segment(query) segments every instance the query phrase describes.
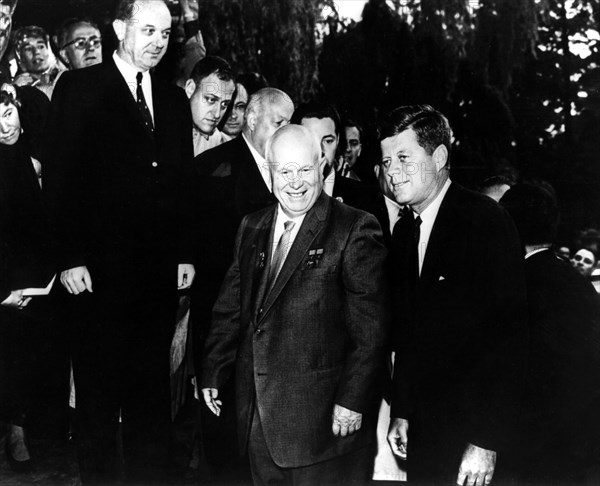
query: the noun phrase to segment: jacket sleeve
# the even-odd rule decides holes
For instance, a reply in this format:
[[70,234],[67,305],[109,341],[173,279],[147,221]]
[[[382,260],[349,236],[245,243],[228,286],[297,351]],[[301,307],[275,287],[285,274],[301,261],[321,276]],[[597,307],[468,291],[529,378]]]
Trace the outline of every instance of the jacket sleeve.
[[342,266],[342,277],[345,290],[345,321],[350,340],[350,349],[345,361],[344,371],[337,392],[336,403],[353,411],[366,412],[372,398],[373,386],[378,380],[378,374],[383,372],[382,366],[388,333],[389,318],[388,309],[388,292],[387,283],[384,277],[384,264],[387,252],[383,243],[383,236],[378,222],[373,216],[365,214],[356,221],[351,230],[344,251]]
[[202,370],[202,388],[220,388],[226,383],[232,371],[237,355],[237,350],[240,338],[240,326],[241,304],[240,288],[241,284],[240,277],[240,250],[246,221],[245,217],[237,232],[233,261],[225,277],[217,300],[213,308],[212,320],[209,333],[205,343]]

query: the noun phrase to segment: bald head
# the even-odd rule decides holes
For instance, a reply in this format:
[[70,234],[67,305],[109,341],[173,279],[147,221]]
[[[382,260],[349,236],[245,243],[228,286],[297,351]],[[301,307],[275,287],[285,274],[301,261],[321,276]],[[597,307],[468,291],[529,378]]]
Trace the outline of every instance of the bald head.
[[294,110],[294,105],[290,97],[284,92],[275,88],[263,88],[252,95],[249,101],[246,111],[243,132],[248,140],[261,156],[265,157],[266,142],[278,128],[289,124],[292,115]]
[[296,125],[288,125],[277,130],[267,144],[266,153],[266,159],[270,169],[273,191],[282,209],[286,215],[293,218],[303,215],[311,209],[322,192],[323,182],[319,161],[321,152],[320,145],[314,135],[304,127]]

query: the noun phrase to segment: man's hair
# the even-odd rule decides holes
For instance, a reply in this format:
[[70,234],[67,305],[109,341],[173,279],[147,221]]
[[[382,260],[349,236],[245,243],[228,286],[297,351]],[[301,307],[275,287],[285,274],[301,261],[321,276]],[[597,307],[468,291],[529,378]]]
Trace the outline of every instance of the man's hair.
[[168,4],[163,0],[120,0],[115,10],[114,19],[124,21],[126,22],[132,20],[138,10],[135,4],[137,2],[142,3],[146,3],[152,1],[159,1],[166,5]]
[[11,104],[19,108],[21,107],[21,103],[17,96],[17,93],[15,89],[12,85],[3,85],[0,89],[0,104],[6,106]]
[[284,101],[287,101],[293,104],[293,102],[288,94],[276,88],[271,87],[267,87],[259,90],[250,96],[246,110],[246,114],[251,113],[255,113],[258,117],[262,114],[266,106],[278,104]]
[[57,30],[55,36],[55,41],[59,48],[63,49],[68,40],[71,31],[76,25],[81,24],[88,24],[100,32],[100,29],[96,23],[92,20],[86,17],[73,17],[63,21],[59,28]]
[[526,245],[547,244],[553,243],[556,236],[559,219],[559,212],[558,205],[554,190],[550,184],[543,182],[517,184],[507,191],[499,202],[512,216],[520,236],[522,243]]
[[452,131],[446,117],[429,105],[412,105],[398,107],[389,113],[381,122],[379,128],[379,141],[392,137],[408,129],[412,129],[415,132],[419,145],[424,148],[428,155],[432,155],[435,149],[440,145],[444,145],[448,151],[448,158],[449,160],[452,137]]
[[339,136],[341,127],[341,122],[339,114],[337,110],[333,105],[326,103],[321,103],[313,101],[300,105],[294,112],[291,121],[291,123],[300,125],[303,119],[311,118],[322,119],[329,118],[334,122],[335,128],[335,133]]
[[46,30],[41,27],[33,25],[21,27],[17,30],[14,35],[15,45],[16,49],[20,49],[23,42],[27,38],[38,38],[43,40],[48,47],[50,46],[50,38]]
[[207,56],[196,63],[189,77],[198,85],[202,82],[203,79],[214,73],[217,77],[217,78],[223,81],[235,81],[234,73],[229,63],[224,59],[218,56]]

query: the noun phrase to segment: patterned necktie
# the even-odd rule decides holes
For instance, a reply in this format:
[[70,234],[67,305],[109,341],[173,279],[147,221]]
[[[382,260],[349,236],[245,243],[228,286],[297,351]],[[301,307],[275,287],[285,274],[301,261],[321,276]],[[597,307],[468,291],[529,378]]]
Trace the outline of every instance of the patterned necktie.
[[137,88],[136,92],[137,98],[137,106],[140,113],[144,122],[145,126],[149,133],[153,133],[154,127],[152,117],[149,109],[146,102],[143,91],[142,86],[143,73],[138,72],[136,77],[137,83]]
[[269,273],[269,288],[273,285],[282,267],[290,247],[291,233],[296,223],[292,221],[286,221],[284,224],[284,231],[279,240],[273,255]]

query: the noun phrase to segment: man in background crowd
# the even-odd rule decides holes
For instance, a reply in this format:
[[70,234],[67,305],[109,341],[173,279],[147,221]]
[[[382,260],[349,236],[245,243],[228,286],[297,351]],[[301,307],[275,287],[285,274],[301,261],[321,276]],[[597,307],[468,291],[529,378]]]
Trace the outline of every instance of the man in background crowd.
[[500,200],[501,205],[507,209],[515,221],[524,249],[529,318],[530,349],[526,384],[521,408],[518,415],[520,438],[512,444],[510,452],[516,462],[519,484],[533,485],[550,484],[597,484],[599,468],[600,404],[600,299],[589,282],[556,256],[551,248],[557,231],[559,211],[553,189],[548,185],[516,184]]
[[355,166],[362,151],[362,142],[363,130],[357,123],[351,120],[346,120],[344,124],[345,138],[345,149],[343,155],[343,165],[340,174],[345,177],[356,180],[360,180],[360,178],[353,169]]
[[228,106],[232,99],[235,88],[234,75],[227,61],[217,56],[208,56],[197,62],[185,86],[185,91],[190,101],[193,123],[194,156],[219,145],[225,141],[222,132],[218,130],[217,126],[223,117]]
[[65,21],[58,30],[56,38],[57,44],[60,48],[60,55],[70,70],[79,69],[101,63],[102,61],[102,39],[100,31],[97,25],[92,21],[88,19],[78,18],[73,18]]
[[320,142],[323,157],[325,162],[324,166],[324,191],[329,195],[351,206],[371,213],[375,212],[376,190],[358,181],[339,176],[335,170],[337,153],[340,137],[341,122],[337,110],[331,105],[323,103],[310,102],[299,106],[293,115],[292,122],[304,126],[309,129]]

